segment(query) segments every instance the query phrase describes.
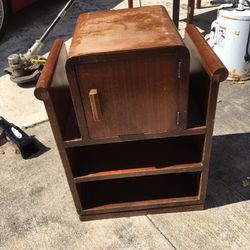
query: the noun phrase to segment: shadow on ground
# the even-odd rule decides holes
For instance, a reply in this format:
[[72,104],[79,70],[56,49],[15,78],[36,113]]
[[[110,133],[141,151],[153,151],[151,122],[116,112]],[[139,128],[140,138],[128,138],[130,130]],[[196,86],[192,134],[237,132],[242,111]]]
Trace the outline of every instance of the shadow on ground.
[[36,158],[40,156],[50,150],[52,148],[50,148],[46,146],[36,138],[35,137],[33,138],[36,148],[37,148],[37,152],[36,153],[29,156],[28,159],[31,159]]
[[[11,17],[7,28],[7,32],[0,43],[0,77],[5,74],[3,70],[7,63],[7,58],[9,54],[16,53],[24,53],[35,41],[35,40],[40,38],[42,34],[52,22],[59,12],[61,10],[68,0],[42,0],[12,16]],[[48,38],[40,54],[43,54],[49,51],[54,40],[58,37],[62,38],[65,41],[72,37],[73,32],[76,20],[80,14],[85,12],[103,10],[112,8],[119,4],[123,0],[110,0],[106,1],[100,0],[76,0],[72,7],[62,21],[57,25]]]
[[212,155],[210,165],[210,171],[209,175],[206,205],[207,208],[211,208],[225,205],[247,200],[250,200],[250,186],[245,186],[244,188],[243,181],[248,177],[250,177],[250,156],[249,152],[250,148],[250,133],[244,133],[242,134],[233,134],[229,135],[215,136],[213,139]]

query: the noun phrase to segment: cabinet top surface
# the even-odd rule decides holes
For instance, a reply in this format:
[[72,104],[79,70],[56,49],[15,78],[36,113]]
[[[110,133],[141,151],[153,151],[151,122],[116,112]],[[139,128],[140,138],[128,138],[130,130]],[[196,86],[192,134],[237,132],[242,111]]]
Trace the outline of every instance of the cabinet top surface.
[[69,53],[70,57],[93,54],[131,51],[135,50],[177,46],[184,46],[183,42],[178,32],[168,14],[166,10],[163,6],[148,6],[146,7],[118,10],[112,10],[97,12],[87,13],[80,15],[77,22]]

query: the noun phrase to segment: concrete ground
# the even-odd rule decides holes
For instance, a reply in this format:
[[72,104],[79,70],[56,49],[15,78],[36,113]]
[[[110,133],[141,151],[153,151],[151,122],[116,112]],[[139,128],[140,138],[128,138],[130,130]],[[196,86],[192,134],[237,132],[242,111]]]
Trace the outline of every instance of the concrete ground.
[[[44,146],[40,154],[28,160],[23,160],[20,155],[14,154],[8,144],[1,147],[5,152],[0,158],[0,249],[155,249],[250,249],[250,188],[246,180],[250,175],[250,97],[250,81],[240,84],[222,83],[220,88],[215,125],[214,136],[206,205],[206,209],[202,211],[153,215],[85,222],[80,222],[76,213],[56,147],[42,102],[35,99],[33,95],[34,86],[28,86],[21,88],[10,82],[9,78],[1,72],[6,62],[7,55],[12,52],[22,52],[30,46],[33,42],[49,24],[66,1],[53,1],[45,0],[21,12],[14,17],[8,28],[8,32],[0,45],[0,114],[20,126],[28,126],[27,133],[35,136]],[[125,7],[126,2],[117,0],[88,0],[82,1],[78,0],[65,18],[52,33],[44,48],[43,53],[48,52],[52,42],[56,37],[60,36],[66,41],[71,37],[76,18],[80,13],[108,8],[118,8]],[[210,22],[215,19],[216,13],[205,0],[202,5],[206,8],[196,11],[196,24],[203,33],[209,30]],[[180,33],[185,26],[186,0],[181,3],[181,12]],[[164,1],[143,0],[142,4],[163,4],[171,11],[171,3]]]

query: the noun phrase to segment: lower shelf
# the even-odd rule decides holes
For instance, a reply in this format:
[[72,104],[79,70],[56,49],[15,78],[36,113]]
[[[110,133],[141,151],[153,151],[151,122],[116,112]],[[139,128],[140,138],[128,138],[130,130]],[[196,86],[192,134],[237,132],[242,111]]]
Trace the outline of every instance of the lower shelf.
[[144,209],[158,208],[167,204],[176,205],[186,204],[188,205],[198,201],[200,178],[201,172],[192,172],[190,173],[167,174],[155,176],[135,177],[131,178],[97,181],[76,184],[80,197],[83,209],[83,214],[89,214],[124,211]]
[[85,221],[105,219],[111,218],[126,217],[144,215],[153,214],[158,213],[156,214],[162,213],[181,212],[200,210],[204,209],[204,204],[200,203],[202,204],[186,205],[182,206],[166,207],[159,208],[153,209],[147,210],[149,209],[137,210],[130,211],[114,212],[96,214],[92,214],[88,215],[84,214],[85,215],[79,215],[79,217],[81,221]]

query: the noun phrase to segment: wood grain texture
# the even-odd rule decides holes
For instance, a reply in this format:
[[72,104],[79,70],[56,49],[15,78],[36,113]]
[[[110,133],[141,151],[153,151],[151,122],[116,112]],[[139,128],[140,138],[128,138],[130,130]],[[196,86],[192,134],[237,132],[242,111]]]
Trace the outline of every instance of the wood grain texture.
[[141,169],[141,175],[156,174],[160,174],[166,172],[177,172],[183,170],[189,171],[191,169],[196,166],[201,167],[202,153],[204,137],[202,134],[197,136],[191,136],[172,138],[149,140],[145,140],[99,145],[87,146],[75,148],[67,149],[68,156],[70,160],[74,176],[84,180],[86,176],[86,181],[90,178],[107,178],[107,172],[114,177],[112,178],[121,178],[140,174]]
[[[85,133],[83,139],[87,144],[89,140],[113,138],[113,141],[117,141],[117,137],[132,135],[136,136],[140,134],[151,135],[185,129],[187,125],[187,117],[189,53],[164,8],[160,6],[150,6],[150,7],[87,14],[80,17],[76,26],[70,52],[71,56],[67,62],[67,69],[75,107],[79,123]],[[98,102],[101,107],[97,109],[102,112],[102,120],[93,118],[93,102],[89,102],[89,93],[93,88],[98,92]],[[124,32],[124,25],[133,25],[136,32],[129,26],[128,31]],[[98,18],[102,18],[103,24],[97,25]],[[124,36],[128,36],[130,43],[125,42]],[[81,102],[84,107],[84,118],[82,112]],[[148,18],[151,23],[150,29],[147,24]],[[107,47],[97,48],[105,43]],[[122,41],[117,41],[117,38],[122,38]],[[92,44],[92,40],[99,44]],[[155,33],[162,38],[156,37]],[[95,115],[98,110],[94,110]]]
[[37,83],[34,92],[35,97],[40,100],[44,100],[48,99],[48,88],[49,88],[52,81],[52,80],[57,63],[60,52],[63,45],[63,41],[61,39],[57,39],[54,43],[51,50],[45,65],[42,73]]
[[[131,60],[116,61],[94,64],[77,65],[76,71],[86,117],[90,138],[102,138],[115,137],[124,135],[145,133],[150,134],[176,130],[178,128],[176,115],[179,110],[179,82],[177,76],[178,65],[175,57],[165,56],[152,57],[148,58],[144,57]],[[100,105],[102,109],[102,119],[97,122],[93,117],[93,109],[88,97],[89,91],[93,88],[98,89]]]
[[[67,53],[61,41],[56,41],[35,94],[44,101],[77,210],[81,220],[133,215],[169,211],[180,211],[203,208],[205,199],[217,96],[219,83],[227,77],[227,71],[197,30],[193,25],[189,24],[186,29],[185,44],[181,41],[169,18],[160,6],[125,11],[88,14],[79,19],[72,45],[71,58],[67,60]],[[125,43],[117,45],[114,38],[110,44],[118,46],[110,49],[95,44],[95,49],[90,49],[88,42],[100,35],[98,29],[89,29],[96,26],[96,20],[107,15],[113,18],[124,18],[125,14],[135,18],[139,24],[134,27],[142,29],[141,37],[146,34],[147,23],[144,18],[136,19],[149,13],[150,8],[153,14],[148,19],[155,22],[151,36],[154,40],[148,39],[138,46],[133,42],[125,47]],[[104,39],[123,34],[124,26],[115,26],[113,32],[109,33],[111,25],[108,21],[102,28]],[[78,39],[87,32],[91,38],[86,44]],[[181,114],[179,128],[177,123],[176,114],[179,110]],[[166,29],[172,34],[167,41],[161,38],[167,34]],[[159,25],[166,25],[158,30],[158,39],[154,33]],[[133,31],[130,18],[128,27]],[[154,20],[156,14],[163,17]],[[64,68],[65,64],[67,69],[67,78]],[[88,23],[90,16],[94,18]],[[106,52],[101,51],[106,48]]]
[[[196,71],[195,64],[197,62],[201,63],[204,68],[208,73],[210,77],[214,78],[217,82],[220,82],[226,80],[228,73],[227,69],[214,52],[205,40],[201,35],[197,28],[194,25],[190,24],[186,27],[185,33],[185,37],[184,41],[189,44],[193,52],[192,54],[196,55],[196,56],[198,60],[192,60],[191,58],[191,70]],[[218,79],[216,78],[219,77]]]
[[89,92],[89,100],[91,108],[93,119],[95,121],[100,121],[102,118],[102,114],[99,98],[97,89],[91,89]]
[[103,213],[117,211],[128,211],[146,208],[154,208],[167,206],[184,205],[189,203],[198,203],[199,199],[198,197],[200,174],[199,172],[191,172],[187,173],[180,173],[160,175],[154,176],[136,177],[123,179],[107,180],[91,182],[79,183],[77,184],[78,190],[80,189],[85,191],[85,196],[80,195],[84,209],[83,214],[92,214],[98,212],[98,211]]
[[116,179],[134,177],[141,176],[156,175],[165,174],[176,173],[197,172],[202,171],[202,164],[184,164],[182,165],[178,165],[162,167],[160,168],[156,166],[146,167],[141,168],[123,169],[119,171],[115,170],[105,171],[104,170],[100,171],[96,171],[96,173],[84,175],[74,178],[75,183],[94,181],[99,180]]
[[190,128],[182,130],[178,130],[164,133],[158,133],[153,135],[149,134],[143,134],[133,135],[121,136],[114,138],[104,138],[92,140],[93,139],[82,140],[81,138],[77,139],[69,140],[64,141],[64,147],[67,148],[78,147],[82,146],[95,145],[113,143],[124,142],[125,140],[128,141],[134,141],[150,139],[155,139],[164,138],[194,135],[202,135],[206,133],[206,127],[204,126],[199,126],[200,122],[198,124],[196,120],[195,121],[190,123],[190,125],[195,126]]
[[62,160],[67,179],[75,204],[78,209],[82,209],[81,203],[77,192],[76,187],[73,182],[73,177],[66,153],[63,143],[65,136],[65,127],[66,121],[71,114],[71,123],[74,124],[74,129],[73,134],[77,137],[79,137],[79,132],[74,111],[72,111],[73,106],[69,90],[68,80],[66,74],[65,69],[65,65],[67,58],[67,52],[64,44],[61,39],[57,39],[54,43],[47,61],[45,66],[42,72],[38,82],[34,93],[37,98],[44,101],[44,104],[49,118],[60,156]]
[[189,48],[191,56],[190,88],[190,89],[196,97],[196,100],[199,105],[204,118],[207,130],[205,137],[205,141],[203,151],[203,165],[204,167],[201,178],[200,191],[200,197],[203,202],[205,201],[209,167],[210,158],[212,143],[212,138],[217,100],[218,91],[220,82],[226,79],[228,75],[228,71],[202,37],[199,32],[192,24],[187,26],[185,36],[185,45]]
[[78,19],[69,53],[70,58],[81,55],[105,53],[113,51],[125,51],[172,46],[183,46],[183,42],[171,20],[166,10],[163,6],[145,6],[147,7],[107,11],[82,14]]
[[170,213],[178,212],[193,211],[205,209],[203,204],[199,204],[197,205],[191,205],[171,207],[167,207],[151,209],[137,210],[131,211],[115,212],[98,214],[90,215],[79,215],[80,220],[82,221],[86,221],[104,219],[115,218],[126,217],[137,216],[153,214]]

